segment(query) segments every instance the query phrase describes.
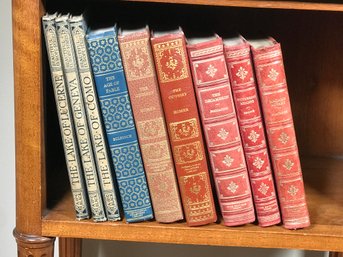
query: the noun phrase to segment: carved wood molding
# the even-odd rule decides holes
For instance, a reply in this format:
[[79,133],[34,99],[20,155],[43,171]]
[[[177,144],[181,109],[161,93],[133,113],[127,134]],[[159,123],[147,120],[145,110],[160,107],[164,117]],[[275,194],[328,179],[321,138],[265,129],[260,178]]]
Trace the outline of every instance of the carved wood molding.
[[33,235],[31,235],[23,234],[15,230],[14,229],[13,234],[16,240],[18,249],[18,257],[53,257],[54,251],[54,244],[55,238],[51,238]]
[[59,238],[59,257],[81,257],[82,249],[82,239],[74,238]]

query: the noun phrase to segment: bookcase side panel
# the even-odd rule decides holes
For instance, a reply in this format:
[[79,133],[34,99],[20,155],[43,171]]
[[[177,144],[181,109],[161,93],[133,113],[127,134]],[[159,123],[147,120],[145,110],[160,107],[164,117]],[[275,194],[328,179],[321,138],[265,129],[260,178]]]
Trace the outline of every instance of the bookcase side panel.
[[43,11],[42,5],[39,0],[34,1],[26,0],[13,0],[12,5],[13,33],[14,73],[15,99],[15,118],[16,154],[16,231],[24,234],[41,235],[41,218],[45,200],[45,190],[44,167],[43,157],[44,155],[44,143],[42,101],[42,80],[41,57],[41,41],[40,18]]

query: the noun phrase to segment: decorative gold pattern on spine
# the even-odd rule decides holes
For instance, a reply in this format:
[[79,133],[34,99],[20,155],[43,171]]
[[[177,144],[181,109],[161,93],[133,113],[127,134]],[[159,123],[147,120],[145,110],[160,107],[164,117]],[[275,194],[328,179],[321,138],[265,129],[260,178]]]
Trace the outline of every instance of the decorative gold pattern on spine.
[[210,188],[207,186],[209,182],[206,178],[207,178],[206,173],[200,173],[198,174],[183,176],[180,181],[183,188],[189,188],[189,194],[185,194],[186,199],[184,200],[187,202],[187,206],[189,206],[189,218],[191,222],[200,222],[206,220],[211,217],[213,212],[212,207],[210,203]]
[[192,143],[176,146],[174,147],[175,155],[175,161],[177,164],[181,164],[190,163],[203,160],[204,156],[203,152],[202,151],[201,145],[199,141],[192,142]]
[[194,119],[185,120],[178,122],[174,122],[169,124],[170,129],[171,133],[171,139],[174,141],[180,141],[198,137],[199,135],[199,129],[198,127],[196,118],[192,118]]
[[140,80],[144,78],[151,78],[154,74],[154,70],[152,62],[150,61],[148,49],[146,46],[147,44],[147,40],[145,37],[144,39],[140,39],[132,41],[126,42],[121,42],[120,46],[122,50],[121,49],[122,56],[123,54],[123,59],[127,60],[130,64],[130,69],[126,69],[126,77],[128,81],[135,80]]
[[164,141],[156,142],[148,144],[146,143],[141,145],[142,151],[143,152],[144,152],[146,158],[149,162],[159,162],[164,160],[168,160],[169,156],[168,147],[168,143],[165,139]]
[[183,43],[182,39],[178,39],[160,43],[153,45],[155,51],[156,61],[156,66],[157,70],[160,75],[160,79],[162,83],[175,81],[184,79],[189,77],[187,67],[187,63],[185,58],[186,54],[184,52]]
[[137,122],[137,128],[140,134],[142,140],[148,140],[157,138],[162,137],[166,134],[163,121],[163,117],[160,117],[160,118],[148,120],[144,120]]

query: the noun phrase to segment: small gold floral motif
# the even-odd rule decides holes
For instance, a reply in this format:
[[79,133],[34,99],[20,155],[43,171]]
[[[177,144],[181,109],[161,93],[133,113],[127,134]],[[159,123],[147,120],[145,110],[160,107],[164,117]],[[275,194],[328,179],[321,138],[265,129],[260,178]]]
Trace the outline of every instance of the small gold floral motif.
[[246,77],[248,73],[248,71],[247,71],[242,67],[240,67],[237,72],[236,75],[237,76],[242,80],[244,80]]
[[175,152],[175,161],[178,165],[179,164],[191,163],[196,161],[203,160],[204,156],[202,151],[200,142],[198,141],[192,143],[181,145],[179,145],[174,148]]
[[190,191],[194,194],[198,194],[201,190],[201,186],[195,183],[193,183],[192,188],[191,186]]
[[196,155],[196,150],[194,148],[190,147],[186,147],[182,153],[182,155],[184,159],[188,159],[189,160],[194,159],[195,153]]
[[211,66],[210,64],[207,70],[206,73],[207,74],[213,78],[215,75],[217,71],[217,69],[211,64]]
[[143,67],[144,63],[144,59],[142,59],[139,55],[135,60],[134,59],[132,63],[133,65],[133,66],[139,69],[141,69]]
[[278,139],[281,143],[286,144],[288,142],[289,138],[289,136],[284,132],[283,131],[280,135],[280,137]]
[[261,158],[257,157],[257,159],[256,157],[253,163],[253,164],[256,168],[261,169],[262,165],[263,167],[264,162]]
[[232,181],[231,182],[227,188],[229,190],[233,193],[235,193],[237,190],[239,186],[235,183]]
[[192,129],[189,125],[190,124],[183,124],[185,123],[181,124],[181,128],[179,128],[177,132],[181,135],[184,136],[188,136],[190,132]]
[[295,196],[299,190],[298,188],[293,185],[289,187],[291,188],[288,189],[288,193],[293,196]]
[[199,132],[197,124],[197,120],[194,118],[195,119],[183,120],[181,122],[177,122],[171,123],[169,124],[172,135],[172,139],[176,141],[178,141],[193,138],[197,137],[199,134]]
[[167,154],[166,146],[161,143],[156,143],[154,144],[147,144],[142,147],[143,150],[144,148],[145,155],[146,153],[148,159],[154,160],[162,158]]
[[228,132],[223,128],[221,128],[221,129],[217,135],[223,140],[225,140],[229,134],[229,132]]
[[271,80],[276,81],[278,77],[279,73],[274,69],[272,68],[269,73],[268,76]]
[[252,130],[249,135],[248,138],[249,139],[253,142],[256,143],[256,142],[260,136],[258,133],[253,130]]
[[157,188],[158,186],[158,190],[161,192],[163,192],[167,191],[167,190],[169,187],[166,181],[161,181],[163,182],[158,183]]
[[229,167],[231,166],[234,160],[233,158],[227,155],[224,157],[223,163]]
[[269,186],[262,182],[258,190],[260,192],[264,195],[266,195],[269,189]]
[[169,61],[166,62],[166,67],[171,68],[169,69],[175,70],[176,66],[177,68],[178,63],[177,59],[174,59],[171,55],[169,58]]
[[283,165],[283,167],[287,169],[288,170],[290,170],[294,165],[294,163],[289,159],[287,159]]

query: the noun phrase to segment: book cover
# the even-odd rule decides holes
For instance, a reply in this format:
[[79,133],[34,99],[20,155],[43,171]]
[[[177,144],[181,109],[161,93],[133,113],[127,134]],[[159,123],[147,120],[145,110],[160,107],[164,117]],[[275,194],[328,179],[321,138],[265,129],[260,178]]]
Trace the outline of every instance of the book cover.
[[200,113],[211,164],[212,170],[217,191],[217,194],[225,226],[234,226],[246,224],[255,221],[255,214],[248,173],[245,160],[231,89],[229,78],[224,55],[223,42],[218,35],[210,37],[195,38],[188,40],[187,48],[189,55],[191,69]]
[[186,48],[185,37],[181,29],[176,31],[165,33],[154,33],[151,39],[153,54],[157,72],[162,102],[165,114],[171,146],[175,164],[181,196],[183,206],[187,224],[193,226],[208,224],[217,220],[207,162],[199,116],[197,108]]
[[96,164],[101,191],[107,219],[113,221],[121,219],[118,205],[116,185],[114,179],[113,169],[110,157],[107,150],[106,138],[101,117],[99,104],[97,98],[95,86],[91,69],[87,46],[85,37],[86,33],[86,25],[82,15],[69,17],[69,22],[72,35],[79,73],[82,92],[86,113]]
[[147,27],[139,30],[124,30],[120,31],[118,37],[126,79],[139,141],[145,170],[156,221],[161,222],[168,223],[184,219],[183,215],[172,155],[169,143],[159,91],[157,79],[151,50],[149,29]]
[[57,37],[57,33],[55,23],[56,14],[47,14],[42,17],[42,23],[51,75],[52,82],[58,115],[62,141],[64,148],[65,159],[69,177],[72,195],[73,196],[74,206],[76,213],[76,218],[80,220],[89,218],[90,214],[87,197],[86,187],[84,183],[83,173],[79,156],[77,141],[75,137],[75,131],[70,107],[70,103],[67,94],[66,82],[64,76],[60,52]]
[[105,221],[106,218],[99,185],[96,167],[91,143],[82,94],[75,54],[70,28],[68,21],[69,15],[63,15],[55,18],[57,32],[57,36],[60,48],[62,62],[66,80],[66,85],[70,102],[72,115],[74,122],[76,137],[78,143],[81,161],[88,193],[89,201],[92,213],[92,217],[94,221]]
[[250,47],[248,43],[241,37],[229,38],[224,40],[224,46],[225,56],[231,84],[237,115],[241,135],[249,174],[257,218],[260,226],[264,227],[274,225],[281,222],[280,213],[273,179],[271,162],[270,161],[261,113],[259,105],[259,100],[252,63]]
[[98,30],[90,31],[86,35],[92,68],[106,132],[119,190],[125,216],[127,222],[137,222],[145,220],[149,220],[153,218],[153,212],[144,170],[135,126],[125,77],[117,37],[117,26]]
[[298,150],[289,96],[281,48],[280,44],[270,37],[269,39],[249,41],[252,51],[255,68],[256,77],[267,134],[269,148],[271,156],[283,223],[284,227],[290,229],[304,228],[310,225],[309,215],[306,200],[302,172]]

